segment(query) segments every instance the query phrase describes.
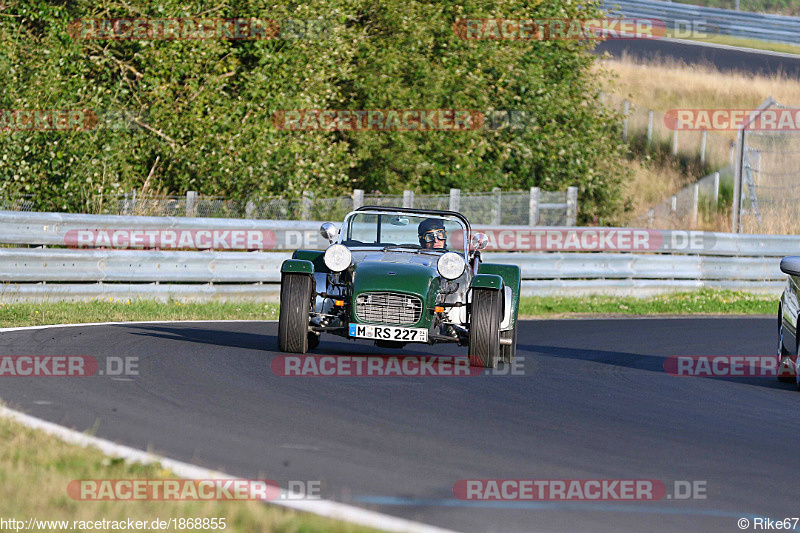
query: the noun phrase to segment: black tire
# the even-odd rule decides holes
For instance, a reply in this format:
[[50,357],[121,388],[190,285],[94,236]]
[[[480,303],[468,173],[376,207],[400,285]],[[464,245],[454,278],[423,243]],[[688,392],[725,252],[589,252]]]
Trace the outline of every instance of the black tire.
[[282,352],[293,353],[304,353],[308,352],[309,342],[308,333],[309,317],[313,292],[312,287],[313,280],[311,276],[306,274],[286,274],[282,275],[281,288],[278,339],[279,348]]
[[[778,381],[784,383],[795,383],[796,380],[790,355],[786,350],[783,343],[783,331],[782,326],[779,329],[778,365]],[[782,375],[788,372],[788,375]]]
[[500,355],[500,323],[502,319],[502,292],[497,290],[479,289],[473,289],[471,309],[471,319],[469,335],[469,355],[470,365],[488,368],[495,368]]
[[517,326],[513,330],[500,332],[501,339],[511,339],[511,344],[509,345],[501,344],[501,360],[505,363],[509,364],[514,362],[516,353],[517,335]]

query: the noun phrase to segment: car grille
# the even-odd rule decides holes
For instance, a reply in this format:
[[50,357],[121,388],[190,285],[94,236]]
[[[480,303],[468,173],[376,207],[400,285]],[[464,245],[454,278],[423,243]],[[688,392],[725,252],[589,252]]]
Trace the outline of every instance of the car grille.
[[407,325],[414,324],[419,321],[422,311],[422,301],[419,297],[387,292],[370,292],[358,295],[356,299],[356,315],[359,320],[366,323],[400,325]]

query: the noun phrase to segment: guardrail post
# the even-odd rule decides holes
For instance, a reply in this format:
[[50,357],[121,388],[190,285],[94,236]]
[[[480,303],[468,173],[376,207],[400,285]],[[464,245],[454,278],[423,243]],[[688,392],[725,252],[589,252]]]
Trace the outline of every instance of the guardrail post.
[[494,196],[494,200],[493,219],[492,224],[499,225],[501,224],[501,211],[502,207],[501,190],[499,187],[495,187],[491,190]]
[[[733,195],[732,202],[732,210],[731,233],[738,233],[740,224],[742,172],[743,145],[744,141],[744,131],[740,128],[737,133],[736,152],[736,160],[732,160],[732,164],[734,173]],[[734,146],[731,149],[733,154]]]
[[575,226],[577,223],[577,210],[578,192],[578,188],[573,186],[574,187],[568,187],[567,194],[566,223],[567,226]]
[[539,223],[539,211],[540,191],[540,187],[530,187],[529,212],[529,226],[537,226]]
[[655,213],[654,209],[651,208],[648,212],[648,227],[652,229],[654,222],[654,217]]
[[693,230],[696,227],[698,219],[699,201],[699,184],[695,183],[692,188],[692,199],[691,214],[690,225]]
[[356,210],[364,205],[364,190],[360,189],[354,189],[352,194],[353,206],[353,210]]
[[701,133],[701,140],[700,157],[701,165],[705,163],[706,148],[707,142],[707,132],[704,128]]
[[256,205],[252,200],[248,200],[245,206],[245,217],[249,219],[251,218],[255,218],[255,215]]
[[456,188],[450,188],[449,205],[449,210],[452,211],[456,211],[456,212],[460,210],[460,196],[461,190]]
[[403,208],[414,208],[414,191],[410,190],[403,190]]
[[630,103],[626,98],[623,103],[623,140],[626,141],[628,140],[628,121],[629,109]]
[[313,201],[313,193],[309,191],[304,191],[302,196],[301,207],[301,220],[310,220],[311,216],[311,212]]
[[648,115],[647,138],[647,143],[648,147],[652,142],[653,126],[653,120],[654,114],[653,110],[648,110]]
[[186,217],[195,217],[197,213],[197,205],[198,193],[195,191],[187,191],[186,196]]
[[670,201],[670,206],[671,216],[675,216],[677,212],[677,195],[672,195]]
[[719,195],[720,177],[719,172],[714,172],[713,176],[712,205],[716,211],[718,209]]
[[673,130],[672,143],[672,156],[676,156],[678,152],[678,131],[677,127]]

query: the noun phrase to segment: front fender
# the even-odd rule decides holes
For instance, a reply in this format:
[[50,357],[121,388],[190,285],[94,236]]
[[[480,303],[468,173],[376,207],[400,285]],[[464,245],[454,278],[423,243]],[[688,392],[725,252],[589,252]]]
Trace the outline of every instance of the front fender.
[[313,275],[314,273],[314,266],[311,261],[302,259],[289,259],[284,261],[281,267],[281,273],[299,273]]
[[480,263],[477,276],[494,274],[501,277],[506,288],[511,288],[511,299],[506,298],[506,309],[510,309],[510,313],[504,321],[503,330],[508,330],[513,329],[516,325],[521,289],[521,271],[519,266],[515,265],[487,263]]

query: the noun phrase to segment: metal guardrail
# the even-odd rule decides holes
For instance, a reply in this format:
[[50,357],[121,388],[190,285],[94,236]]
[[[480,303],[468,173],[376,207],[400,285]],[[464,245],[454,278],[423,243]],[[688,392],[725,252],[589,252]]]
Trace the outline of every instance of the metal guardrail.
[[605,0],[601,8],[610,15],[621,15],[627,18],[642,18],[657,19],[663,21],[668,29],[688,31],[702,31],[712,34],[728,35],[759,40],[792,44],[800,44],[800,17],[744,12],[725,9],[696,6],[688,4],[667,2],[656,0]]
[[[135,229],[163,230],[242,229],[272,231],[276,236],[276,247],[307,247],[321,249],[326,245],[318,235],[319,222],[72,215],[68,214],[0,212],[0,243],[61,247],[55,248],[0,248],[0,301],[85,300],[92,298],[144,298],[190,300],[276,300],[279,291],[280,265],[291,253],[256,251],[189,251],[86,249],[63,249],[68,232],[89,228],[94,230]],[[484,261],[518,264],[522,268],[523,294],[588,294],[605,293],[641,295],[706,287],[778,292],[786,279],[779,269],[779,257],[800,254],[800,236],[742,235],[720,233],[644,230],[621,228],[531,228],[526,226],[476,227],[475,231],[486,231],[499,250],[505,242],[516,248],[520,235],[529,237],[534,232],[552,232],[557,236],[637,231],[658,241],[659,246],[638,253],[580,252],[484,252]],[[307,241],[313,236],[313,247]]]
[[[0,211],[0,244],[52,246],[67,246],[78,231],[107,232],[122,231],[130,233],[133,229],[140,232],[169,230],[182,231],[255,231],[267,236],[261,249],[276,250],[323,249],[328,245],[319,235],[320,221],[286,221],[208,218],[124,216]],[[581,228],[473,225],[473,231],[487,233],[490,245],[487,251],[526,251],[537,250],[536,239],[546,246],[548,234],[559,236],[564,245],[562,251],[572,251],[568,244],[588,231],[601,242],[612,233],[637,234],[651,245],[632,251],[684,254],[782,257],[786,255],[800,255],[800,235],[761,235],[671,230],[651,230],[624,228],[585,227]],[[237,249],[229,234],[223,249]],[[238,249],[248,249],[247,239],[240,239]],[[147,249],[147,239],[143,239],[141,247]],[[109,236],[109,248],[114,248]],[[194,249],[193,245],[179,248]],[[618,251],[607,247],[605,251]]]
[[[274,283],[280,281],[280,264],[292,255],[288,253],[190,252],[156,252],[120,251],[8,249],[0,252],[0,282],[166,282],[207,283]],[[669,254],[559,253],[485,253],[484,261],[516,264],[520,266],[523,280],[564,279],[680,279],[703,280],[778,281],[786,278],[779,269],[779,260],[769,257],[717,257]]]

